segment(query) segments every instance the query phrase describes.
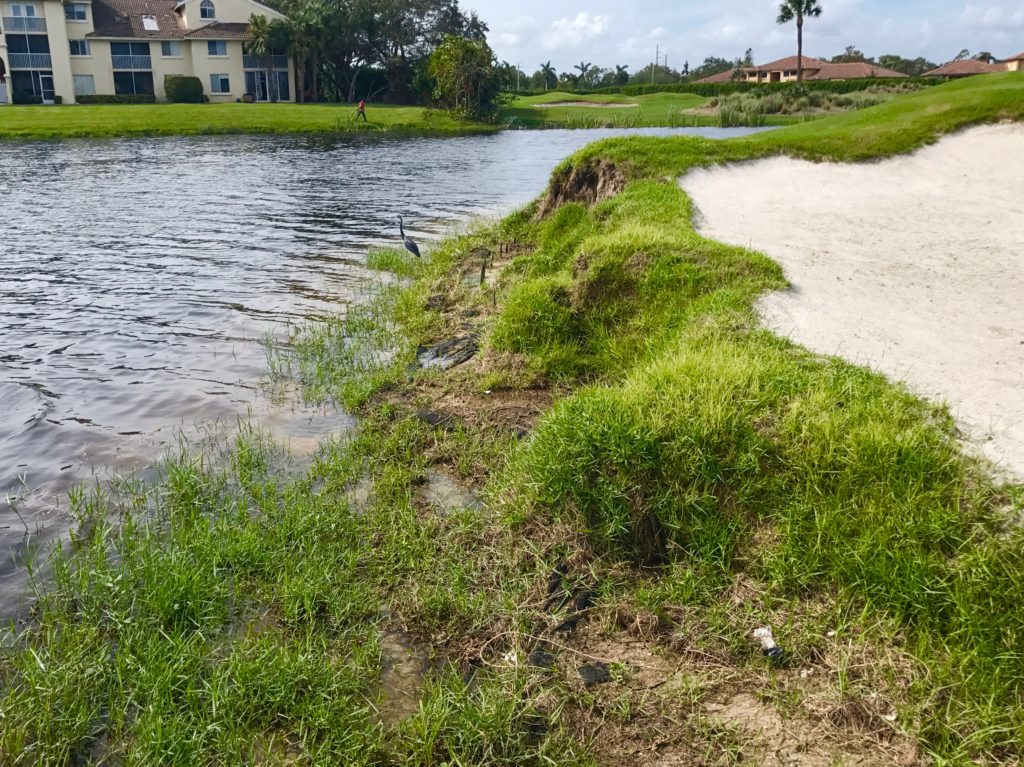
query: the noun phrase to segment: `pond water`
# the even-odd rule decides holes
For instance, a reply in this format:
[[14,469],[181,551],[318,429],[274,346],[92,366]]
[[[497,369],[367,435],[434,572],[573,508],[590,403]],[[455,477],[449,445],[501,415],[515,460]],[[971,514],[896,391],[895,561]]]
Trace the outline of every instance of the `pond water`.
[[[394,139],[363,137],[204,137],[0,144],[0,615],[9,610],[25,584],[23,550],[52,541],[65,529],[69,487],[151,467],[182,435],[251,417],[285,440],[309,441],[351,425],[344,413],[316,411],[294,401],[272,402],[259,385],[266,366],[263,339],[286,334],[288,324],[340,311],[363,294],[366,283],[365,255],[370,245],[399,243],[395,217],[402,214],[412,235],[424,243],[475,217],[498,214],[526,202],[542,192],[553,166],[586,143],[625,131],[521,131],[474,137]],[[735,136],[750,130],[686,129],[628,131],[656,135]]]

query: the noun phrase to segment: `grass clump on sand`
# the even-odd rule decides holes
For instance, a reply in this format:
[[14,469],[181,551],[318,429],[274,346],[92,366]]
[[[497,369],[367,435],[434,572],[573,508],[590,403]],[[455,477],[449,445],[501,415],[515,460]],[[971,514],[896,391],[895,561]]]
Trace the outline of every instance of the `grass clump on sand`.
[[5,107],[0,125],[0,139],[59,139],[63,138],[234,134],[343,133],[399,133],[460,134],[495,130],[494,126],[454,120],[445,113],[414,107],[371,105],[367,107],[368,122],[355,121],[355,108],[351,105],[291,104],[227,104],[184,104],[29,106]]
[[[35,606],[35,623],[7,640],[0,662],[0,757],[12,764],[547,764],[739,764],[813,757],[817,763],[1004,763],[1024,753],[1024,722],[1018,702],[1024,682],[1024,539],[1010,518],[1024,501],[1020,488],[999,488],[961,453],[949,413],[854,365],[817,357],[758,328],[752,302],[784,283],[779,267],[760,254],[703,240],[690,226],[691,204],[674,179],[689,167],[784,152],[811,157],[863,158],[907,151],[967,124],[1024,117],[1024,77],[1002,76],[943,86],[866,110],[764,136],[715,144],[695,139],[623,139],[588,147],[555,172],[549,196],[561,205],[533,205],[492,226],[441,243],[416,263],[391,250],[373,254],[372,266],[395,270],[364,309],[297,331],[290,363],[311,396],[343,402],[363,416],[357,432],[322,446],[310,466],[288,473],[276,449],[256,434],[242,434],[222,461],[175,460],[156,488],[124,488],[119,499],[76,499],[83,527],[71,548],[54,559],[54,580]],[[388,637],[396,633],[420,652],[428,671],[401,716],[387,714]],[[418,347],[455,337],[477,339],[481,352],[448,372],[414,370]],[[768,623],[786,652],[778,666],[765,662],[750,632]],[[595,202],[597,187],[619,192]]]

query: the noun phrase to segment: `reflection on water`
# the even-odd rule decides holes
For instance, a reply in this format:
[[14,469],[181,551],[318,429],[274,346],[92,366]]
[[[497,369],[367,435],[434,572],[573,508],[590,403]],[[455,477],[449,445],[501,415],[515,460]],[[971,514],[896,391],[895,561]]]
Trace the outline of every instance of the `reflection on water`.
[[[474,216],[492,214],[525,202],[541,192],[553,165],[576,149],[614,131],[545,131],[458,138],[389,140],[360,137],[225,137],[0,144],[0,493],[19,500],[16,509],[0,498],[0,613],[24,584],[23,570],[13,555],[26,545],[26,526],[40,543],[52,539],[65,525],[63,496],[72,484],[147,467],[195,425],[219,419],[227,425],[251,415],[305,449],[322,434],[348,427],[344,414],[311,411],[299,403],[270,403],[257,385],[266,368],[262,339],[283,334],[288,323],[339,311],[359,297],[366,278],[365,254],[369,245],[397,242],[396,216],[402,213],[413,236],[425,241]],[[737,130],[637,131],[735,135]]]

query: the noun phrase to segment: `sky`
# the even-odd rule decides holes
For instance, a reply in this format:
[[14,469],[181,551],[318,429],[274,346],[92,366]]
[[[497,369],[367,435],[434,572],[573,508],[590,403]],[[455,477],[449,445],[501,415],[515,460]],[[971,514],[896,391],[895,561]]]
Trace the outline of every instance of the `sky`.
[[[796,25],[777,26],[778,0],[511,0],[462,0],[463,9],[475,9],[490,27],[489,40],[497,56],[531,73],[549,59],[560,72],[583,60],[607,68],[624,63],[634,72],[653,61],[658,47],[670,66],[679,69],[687,59],[693,67],[710,55],[734,59],[752,47],[757,64],[796,54]],[[821,0],[824,14],[805,25],[805,55],[831,57],[853,44],[869,56],[896,53],[912,59],[922,56],[940,64],[952,59],[960,50],[989,51],[1002,58],[1024,51],[1024,3],[1012,0]]]

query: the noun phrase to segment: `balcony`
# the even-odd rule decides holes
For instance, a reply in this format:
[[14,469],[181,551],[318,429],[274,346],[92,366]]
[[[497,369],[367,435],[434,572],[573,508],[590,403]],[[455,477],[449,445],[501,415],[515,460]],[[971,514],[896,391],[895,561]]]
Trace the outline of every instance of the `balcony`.
[[[258,70],[263,71],[267,69],[265,59],[246,54],[243,57],[243,68],[249,70]],[[275,70],[288,70],[288,61],[287,56],[281,55],[275,55],[271,57],[271,67]]]
[[50,54],[36,53],[9,53],[8,56],[11,69],[38,70],[52,70],[52,60]]
[[147,55],[112,55],[112,67],[115,71],[136,70],[152,70],[152,57]]
[[2,28],[7,33],[46,33],[47,29],[45,18],[39,17],[2,17]]

